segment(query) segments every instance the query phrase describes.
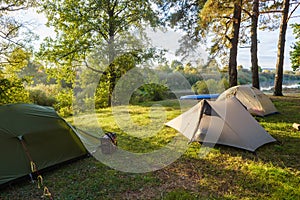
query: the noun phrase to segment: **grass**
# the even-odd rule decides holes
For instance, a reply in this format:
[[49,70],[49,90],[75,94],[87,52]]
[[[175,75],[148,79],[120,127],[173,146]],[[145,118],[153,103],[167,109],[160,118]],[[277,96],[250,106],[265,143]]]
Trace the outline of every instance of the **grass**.
[[[146,173],[127,173],[114,170],[91,157],[60,166],[53,170],[43,173],[44,181],[55,199],[162,199],[166,200],[179,199],[300,199],[300,132],[292,129],[292,123],[300,123],[300,95],[279,97],[271,97],[280,113],[263,118],[256,118],[259,122],[278,142],[262,146],[255,153],[225,146],[216,146],[206,157],[198,158],[199,144],[191,144],[185,153],[173,163],[159,170]],[[162,121],[172,119],[180,113],[180,107],[177,101],[158,102],[164,107],[164,116],[154,110],[151,103],[120,108],[118,116],[129,113],[134,124],[125,123],[124,127],[139,137],[128,134],[120,129],[110,109],[103,109],[98,111],[96,116],[103,129],[118,132],[118,147],[134,152],[150,152],[161,148],[174,138],[176,131],[170,128],[161,126],[155,127],[150,124],[158,124]],[[0,200],[23,199],[41,199],[42,191],[36,187],[36,183],[33,184],[26,180],[6,187],[0,190]],[[86,115],[81,119],[82,125],[95,126],[90,116]],[[157,128],[158,132],[149,132],[153,127]],[[134,130],[136,126],[140,127]]]

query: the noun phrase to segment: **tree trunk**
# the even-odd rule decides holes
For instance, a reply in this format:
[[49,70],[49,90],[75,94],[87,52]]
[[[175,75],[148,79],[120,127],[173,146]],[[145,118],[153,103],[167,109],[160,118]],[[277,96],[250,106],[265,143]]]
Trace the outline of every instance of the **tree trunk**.
[[233,37],[231,40],[231,44],[229,62],[229,83],[230,87],[236,86],[237,84],[237,56],[238,46],[239,34],[241,19],[241,10],[242,0],[238,0],[234,5],[234,9],[233,22],[234,20],[233,27]]
[[110,63],[108,71],[109,89],[108,87],[109,92],[108,101],[108,106],[111,106],[112,104],[113,99],[112,98],[113,92],[116,85],[117,78],[116,71],[114,63]]
[[116,67],[114,63],[115,58],[116,58],[115,39],[115,32],[114,15],[114,11],[109,4],[108,8],[108,12],[109,18],[108,22],[109,26],[109,31],[108,36],[109,34],[108,49],[108,59],[109,63],[108,70],[109,88],[108,105],[109,106],[111,106],[112,102],[112,96],[116,83],[117,78],[116,75]]
[[252,86],[258,89],[260,89],[259,76],[259,70],[257,54],[258,49],[257,40],[257,28],[258,24],[259,8],[259,0],[254,0],[253,2],[252,13],[252,17],[251,15],[252,20],[251,27],[251,51],[252,77]]
[[275,79],[274,86],[274,96],[283,96],[282,91],[283,72],[284,58],[285,42],[286,34],[288,19],[289,10],[290,0],[284,0],[283,3],[283,12],[280,27],[279,37],[278,46],[277,58],[276,69]]

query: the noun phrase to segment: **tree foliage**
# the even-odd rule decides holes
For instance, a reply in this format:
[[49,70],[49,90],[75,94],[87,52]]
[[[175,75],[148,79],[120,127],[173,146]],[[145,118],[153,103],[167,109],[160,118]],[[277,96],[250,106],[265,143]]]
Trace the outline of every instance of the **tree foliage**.
[[[144,58],[153,55],[153,51],[149,51],[145,52],[145,38],[143,34],[144,29],[150,26],[155,27],[158,23],[157,14],[152,7],[151,1],[147,0],[132,1],[130,0],[123,1],[113,0],[66,0],[62,1],[42,0],[43,11],[46,15],[48,19],[48,25],[54,27],[56,32],[56,38],[47,38],[41,49],[41,55],[49,61],[65,71],[72,71],[75,67],[83,64],[90,69],[107,76],[109,85],[109,95],[111,95],[116,82],[121,75],[141,61]],[[137,39],[138,37],[144,37],[143,41]],[[75,73],[69,79],[74,80]]]
[[25,1],[11,0],[2,0],[0,7],[0,63],[6,63],[6,59],[15,48],[23,48],[29,50],[30,42],[35,39],[35,35],[31,32],[31,23],[29,22],[23,21],[18,18],[16,14],[18,12],[35,6],[36,1],[30,0]]
[[228,1],[216,1],[208,0],[205,5],[200,14],[200,22],[202,26],[203,30],[203,37],[212,36],[211,43],[210,54],[214,57],[223,53],[228,56],[228,49],[230,49],[229,56],[224,57],[228,59],[229,73],[229,83],[231,87],[237,85],[237,51],[239,39],[239,33],[242,16],[242,8],[243,2],[242,0]]
[[21,49],[17,47],[7,58],[7,62],[2,64],[0,67],[0,104],[4,104],[20,102],[28,102],[29,100],[29,93],[25,90],[24,85],[25,80],[19,77],[18,73],[25,67],[27,66],[29,58],[29,54]]
[[24,88],[22,81],[18,80],[11,80],[4,78],[5,79],[0,79],[0,105],[3,104],[17,103],[28,102],[29,100],[29,94]]
[[292,49],[292,51],[290,53],[290,57],[292,65],[293,70],[299,69],[300,67],[300,24],[294,24],[292,25],[293,29],[293,32],[297,41],[293,44]]
[[166,26],[168,26],[175,30],[179,30],[185,34],[180,41],[180,47],[176,53],[186,58],[197,48],[199,44],[198,41],[202,40],[200,32],[201,32],[202,28],[199,23],[199,14],[204,5],[207,0],[160,0],[156,1],[158,6],[161,10],[162,16],[162,20]]
[[126,43],[129,39],[133,40],[131,31],[135,28],[144,29],[146,21],[155,26],[157,18],[150,5],[150,1],[122,1],[112,0],[106,1],[102,0],[76,1],[58,1],[42,0],[43,11],[46,15],[48,19],[48,26],[53,26],[57,34],[55,39],[49,37],[42,47],[43,53],[48,54],[47,57],[50,61],[58,63],[81,61],[86,58],[92,52],[97,52],[102,61],[108,64],[117,56],[121,55],[128,50],[133,50],[128,46],[124,46],[125,44],[129,45],[134,43]]
[[2,0],[0,6],[0,83],[0,104],[12,103],[19,102],[28,102],[29,100],[28,92],[24,88],[24,82],[29,81],[24,77],[20,77],[20,73],[28,64],[29,60],[30,42],[35,39],[35,36],[30,29],[31,27],[31,23],[24,21],[20,20],[20,17],[18,17],[17,13],[35,6],[36,1],[30,0],[26,1],[8,0]]

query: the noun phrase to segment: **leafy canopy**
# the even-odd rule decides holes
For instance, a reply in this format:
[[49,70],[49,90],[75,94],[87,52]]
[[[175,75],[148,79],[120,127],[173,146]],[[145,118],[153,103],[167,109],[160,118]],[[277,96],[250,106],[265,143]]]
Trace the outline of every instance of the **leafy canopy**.
[[29,54],[23,50],[19,48],[16,48],[8,57],[6,63],[2,63],[0,67],[0,104],[4,104],[20,102],[28,102],[29,100],[29,95],[27,91],[25,89],[23,83],[25,80],[20,77],[19,78],[19,73],[27,66],[29,58]]
[[28,52],[30,42],[37,37],[32,33],[31,28],[31,23],[24,20],[19,20],[21,19],[17,17],[16,13],[23,10],[36,6],[36,1],[32,0],[23,1],[13,0],[2,0],[0,6],[0,64],[5,63],[8,56],[13,52],[15,48],[26,48]]
[[158,22],[156,15],[152,8],[149,0],[132,1],[106,0],[66,0],[62,1],[42,0],[43,9],[48,19],[48,26],[54,26],[56,33],[56,39],[48,38],[41,48],[42,52],[49,61],[56,63],[71,63],[75,61],[81,62],[82,60],[86,60],[91,53],[97,53],[97,55],[105,64],[109,64],[117,55],[121,55],[134,48],[130,45],[135,44],[133,33],[137,29],[141,30],[145,29],[147,23],[154,27]]
[[292,47],[292,51],[290,53],[290,57],[292,65],[293,70],[295,70],[299,68],[300,68],[300,24],[294,24],[293,26],[292,24],[293,30],[293,31],[297,40],[293,46]]

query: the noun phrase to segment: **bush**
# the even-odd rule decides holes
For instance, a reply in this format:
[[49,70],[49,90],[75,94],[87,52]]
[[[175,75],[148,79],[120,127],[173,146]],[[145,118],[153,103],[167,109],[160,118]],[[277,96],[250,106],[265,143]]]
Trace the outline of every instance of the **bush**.
[[209,79],[205,81],[203,80],[198,82],[192,86],[192,90],[197,94],[205,94],[220,93],[229,87],[229,85],[226,79],[222,79],[219,81],[217,81],[213,79]]
[[159,101],[165,99],[169,94],[168,89],[166,86],[154,83],[149,83],[151,84],[145,84],[136,90],[133,94],[131,98],[130,103],[136,103],[148,101]]
[[220,82],[219,83],[219,87],[221,91],[220,92],[224,91],[222,90],[227,90],[230,86],[228,80],[226,78],[222,78]]
[[62,88],[58,85],[50,84],[52,85],[39,84],[37,85],[28,89],[30,94],[30,101],[33,103],[44,106],[50,106],[54,108],[60,115],[64,117],[71,116],[73,112],[72,105],[73,101],[73,90],[69,88]]
[[56,98],[57,97],[55,97],[59,90],[58,91],[58,86],[54,85],[49,85],[39,84],[35,86],[28,88],[29,92],[29,97],[31,102],[40,105],[45,106],[49,106],[53,107],[56,102],[57,104]]
[[36,89],[32,90],[30,90],[29,93],[29,97],[31,102],[39,105],[46,106],[52,106],[54,105],[56,101],[54,97],[48,97],[44,91]]
[[195,83],[192,87],[192,89],[195,93],[200,94],[208,94],[209,92],[208,87],[205,81],[199,81]]

